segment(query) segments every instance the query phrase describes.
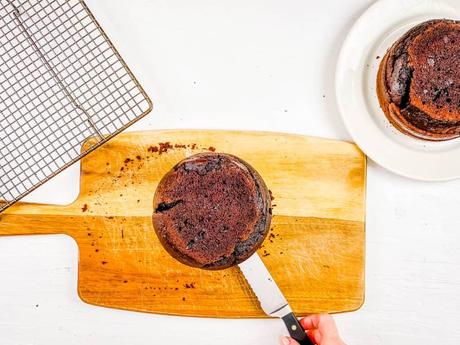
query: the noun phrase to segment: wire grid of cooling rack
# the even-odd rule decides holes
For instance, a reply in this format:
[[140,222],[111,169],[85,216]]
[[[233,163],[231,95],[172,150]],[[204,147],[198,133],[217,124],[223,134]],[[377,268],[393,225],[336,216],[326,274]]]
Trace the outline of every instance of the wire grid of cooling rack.
[[[120,132],[150,111],[152,107],[151,101],[83,1],[75,0],[0,0],[0,213],[8,207],[64,169]],[[81,145],[89,137],[97,137],[97,143],[85,151],[81,152]]]

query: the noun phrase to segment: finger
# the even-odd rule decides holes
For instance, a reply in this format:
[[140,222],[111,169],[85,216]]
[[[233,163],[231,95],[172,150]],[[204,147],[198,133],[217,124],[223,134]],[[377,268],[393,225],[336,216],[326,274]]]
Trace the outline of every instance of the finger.
[[337,327],[333,318],[333,317],[328,314],[321,314],[319,317],[319,321],[318,328],[322,335],[327,335],[332,338],[333,337],[338,337],[338,332]]
[[311,315],[304,318],[300,321],[301,324],[304,329],[309,330],[317,329],[319,325],[320,319],[320,315],[316,314],[318,315]]
[[280,344],[283,345],[299,345],[299,343],[292,338],[284,336],[283,335],[280,339]]
[[316,329],[311,330],[307,331],[307,335],[313,343],[314,344],[321,344],[322,338],[323,338],[320,331]]
[[322,334],[338,334],[337,328],[334,319],[328,314],[318,314],[316,315],[312,315],[305,318],[300,321],[302,327],[307,330],[318,329],[320,330]]

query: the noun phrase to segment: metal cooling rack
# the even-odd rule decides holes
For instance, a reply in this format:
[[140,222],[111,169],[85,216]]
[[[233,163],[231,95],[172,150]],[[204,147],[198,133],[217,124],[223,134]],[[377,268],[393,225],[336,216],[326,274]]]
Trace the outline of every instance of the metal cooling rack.
[[[83,1],[75,0],[0,0],[0,201],[0,212],[120,132],[150,111],[152,107],[151,101]],[[97,143],[85,151],[81,152],[81,145],[89,137],[97,137]]]

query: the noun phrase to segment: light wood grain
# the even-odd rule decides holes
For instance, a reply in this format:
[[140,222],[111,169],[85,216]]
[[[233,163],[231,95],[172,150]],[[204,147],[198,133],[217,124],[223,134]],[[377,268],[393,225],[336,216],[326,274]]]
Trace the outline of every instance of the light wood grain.
[[[296,312],[300,315],[316,312],[337,312],[353,310],[361,306],[364,296],[364,239],[365,157],[355,145],[349,143],[292,135],[257,132],[213,131],[154,131],[122,134],[85,158],[82,163],[80,196],[73,204],[66,206],[27,204],[16,205],[0,215],[0,235],[39,234],[65,233],[75,238],[80,250],[79,273],[79,294],[84,301],[101,306],[168,314],[219,317],[264,317],[255,297],[237,268],[220,271],[206,271],[190,268],[177,262],[164,251],[156,237],[151,223],[152,199],[158,180],[177,162],[188,155],[214,148],[220,152],[232,153],[246,160],[258,170],[273,193],[275,206],[271,235],[259,252]],[[159,154],[151,149],[165,142],[180,146]]]

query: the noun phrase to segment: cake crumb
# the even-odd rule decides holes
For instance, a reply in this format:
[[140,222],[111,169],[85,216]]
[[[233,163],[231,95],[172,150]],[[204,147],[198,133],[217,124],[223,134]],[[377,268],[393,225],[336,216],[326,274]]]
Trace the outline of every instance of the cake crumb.
[[169,143],[171,142],[166,142],[162,143],[159,143],[159,151],[158,151],[161,156],[162,153],[166,153],[168,150],[173,148],[173,146]]

